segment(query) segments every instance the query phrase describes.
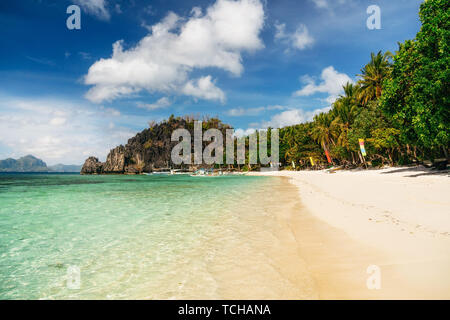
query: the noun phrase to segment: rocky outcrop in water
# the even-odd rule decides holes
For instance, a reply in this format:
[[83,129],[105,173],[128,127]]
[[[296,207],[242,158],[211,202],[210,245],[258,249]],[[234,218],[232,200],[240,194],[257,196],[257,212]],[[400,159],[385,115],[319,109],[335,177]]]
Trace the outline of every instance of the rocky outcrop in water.
[[[129,140],[125,146],[121,145],[111,150],[108,155],[104,163],[99,162],[97,158],[93,157],[88,158],[82,168],[81,174],[137,174],[145,172],[151,172],[161,169],[171,167],[171,154],[172,148],[179,142],[171,142],[171,137],[173,130],[180,128],[188,129],[193,139],[194,124],[193,119],[188,117],[182,118],[174,118],[172,115],[169,119],[158,124],[150,124],[150,128],[144,130]],[[230,126],[224,124],[218,119],[212,118],[203,122],[203,129],[216,128],[224,131]]]
[[93,157],[89,157],[85,162],[82,168],[80,173],[83,174],[102,174],[103,172],[103,163],[99,162],[98,158]]

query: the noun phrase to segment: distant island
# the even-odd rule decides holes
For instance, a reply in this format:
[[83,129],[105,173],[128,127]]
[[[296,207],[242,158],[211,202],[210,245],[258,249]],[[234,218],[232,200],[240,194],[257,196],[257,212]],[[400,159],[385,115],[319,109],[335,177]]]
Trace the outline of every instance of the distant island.
[[70,172],[73,173],[81,171],[81,165],[71,165],[57,164],[52,166],[48,166],[45,162],[31,155],[27,155],[18,159],[14,159],[10,158],[4,160],[0,160],[0,172],[40,172],[44,173],[51,172],[57,172],[66,173]]

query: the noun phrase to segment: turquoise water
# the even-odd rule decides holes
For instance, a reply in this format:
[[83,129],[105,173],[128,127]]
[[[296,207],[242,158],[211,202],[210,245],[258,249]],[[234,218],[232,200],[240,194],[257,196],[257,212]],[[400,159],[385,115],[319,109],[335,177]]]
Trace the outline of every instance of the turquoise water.
[[[0,179],[0,299],[160,299],[183,298],[223,298],[241,292],[240,297],[246,297],[241,287],[252,283],[260,294],[279,294],[276,287],[258,283],[271,278],[281,283],[279,288],[289,286],[278,270],[272,266],[260,244],[277,245],[277,223],[266,197],[273,189],[273,178],[232,176],[222,177],[193,177],[180,175],[126,176],[86,176],[63,174],[1,174]],[[68,269],[75,265],[80,271],[80,287],[75,289],[67,286]],[[254,274],[248,273],[254,267]]]

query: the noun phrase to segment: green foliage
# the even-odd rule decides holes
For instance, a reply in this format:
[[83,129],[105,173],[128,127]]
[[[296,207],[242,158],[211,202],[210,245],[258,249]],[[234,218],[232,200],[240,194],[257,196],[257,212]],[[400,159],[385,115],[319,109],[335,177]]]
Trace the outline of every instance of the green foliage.
[[381,101],[381,106],[387,115],[391,116],[396,124],[401,130],[401,141],[405,143],[431,149],[441,147],[448,148],[450,140],[449,121],[450,117],[449,110],[450,57],[449,52],[450,28],[450,6],[447,0],[429,0],[422,3],[419,15],[422,22],[422,27],[414,40],[407,41],[403,44],[399,44],[399,50],[395,58],[391,78],[385,81],[384,90]]
[[293,161],[296,165],[296,167],[306,167],[309,162],[309,157],[313,157],[319,161],[323,156],[321,148],[313,139],[311,133],[313,127],[311,123],[305,123],[280,129],[280,161],[286,165],[291,166]]
[[406,163],[419,159],[447,156],[450,139],[449,89],[450,77],[449,65],[450,13],[449,0],[427,0],[421,5],[420,16],[422,27],[414,40],[408,40],[399,45],[399,50],[394,57],[390,52],[372,53],[369,63],[361,69],[360,80],[355,84],[344,85],[344,94],[337,99],[329,112],[317,114],[312,122],[281,129],[280,151],[281,159],[286,166],[290,166],[292,161],[301,166],[310,166],[309,157],[313,157],[320,166],[326,164],[325,151],[329,150],[334,164],[361,165],[359,139],[364,139],[367,152],[366,160],[374,165]]
[[146,143],[145,141],[144,148],[147,149],[148,149],[152,147],[152,141],[150,138]]
[[392,54],[389,51],[383,54],[380,50],[376,55],[373,52],[371,55],[371,60],[361,71],[362,73],[358,76],[361,78],[358,82],[360,88],[358,96],[362,104],[366,104],[372,100],[377,99],[381,96],[382,92],[382,85],[384,80],[389,76],[391,69],[391,64],[389,59],[392,58]]
[[384,149],[391,149],[395,148],[399,146],[398,138],[400,134],[400,130],[393,128],[378,128],[372,131],[372,138],[368,139],[368,141],[372,143],[375,148],[379,150]]

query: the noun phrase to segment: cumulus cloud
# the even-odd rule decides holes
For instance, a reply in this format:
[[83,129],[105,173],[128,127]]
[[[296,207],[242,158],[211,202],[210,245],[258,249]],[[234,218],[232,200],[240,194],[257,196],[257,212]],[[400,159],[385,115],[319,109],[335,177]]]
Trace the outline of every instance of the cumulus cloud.
[[245,129],[237,128],[239,129],[235,129],[233,136],[239,138],[240,138],[251,135],[251,134],[255,133],[256,130],[253,128]]
[[163,109],[168,107],[171,106],[171,102],[170,101],[167,97],[162,97],[164,98],[161,98],[154,103],[150,104],[147,104],[140,102],[136,105],[140,108],[143,108],[151,111],[159,109]]
[[264,23],[264,13],[263,6],[259,0],[218,0],[214,4],[207,8],[204,14],[200,8],[194,8],[190,17],[183,18],[171,12],[160,22],[150,27],[151,32],[137,43],[137,45],[127,50],[123,49],[123,40],[113,43],[113,52],[110,58],[98,60],[91,66],[84,80],[85,84],[94,86],[87,92],[86,97],[93,102],[99,102],[111,100],[143,90],[154,92],[170,93],[190,95],[196,98],[219,100],[224,100],[224,93],[214,85],[211,76],[207,75],[195,80],[190,80],[189,75],[194,69],[215,68],[224,70],[235,76],[239,76],[243,70],[241,53],[261,49],[263,45],[259,35]]
[[259,124],[261,128],[266,128],[270,127],[275,128],[280,128],[294,125],[310,121],[312,120],[314,116],[320,113],[330,111],[330,106],[325,108],[321,108],[310,111],[305,111],[301,109],[292,109],[282,112],[271,117],[270,121],[263,121]]
[[[87,157],[93,155],[104,159],[111,148],[124,143],[131,137],[135,135],[134,131],[129,129],[121,124],[113,125],[120,113],[115,109],[99,107],[89,107],[60,100],[40,99],[28,99],[9,97],[0,97],[0,145],[7,149],[0,154],[0,158],[12,157],[16,158],[30,154],[42,159],[50,165],[58,163],[73,164],[82,164]],[[132,122],[138,122],[133,117]]]
[[195,80],[191,80],[186,83],[182,89],[182,93],[186,95],[192,96],[196,98],[199,98],[207,100],[217,100],[223,103],[225,102],[225,95],[223,91],[219,88],[215,86],[214,82],[212,80],[211,76],[206,76]]
[[349,76],[344,73],[340,73],[335,70],[333,66],[329,66],[322,71],[320,78],[321,82],[317,83],[313,78],[307,75],[302,77],[302,81],[306,84],[303,88],[299,90],[294,93],[295,96],[309,96],[313,95],[317,93],[326,93],[330,96],[326,99],[330,104],[334,102],[338,95],[343,92],[343,86],[348,82],[353,83],[353,80]]
[[273,116],[269,121],[263,121],[261,125],[261,127],[265,128],[269,127],[276,128],[281,128],[287,126],[289,126],[300,123],[305,122],[305,118],[301,110],[295,109],[291,110],[288,110]]
[[75,3],[79,5],[86,13],[96,16],[98,19],[103,20],[109,20],[110,18],[110,14],[107,8],[107,2],[104,0],[74,0]]
[[276,30],[275,35],[275,40],[282,42],[290,48],[294,49],[303,50],[312,46],[315,42],[314,38],[310,35],[308,30],[306,26],[301,23],[294,32],[290,33],[286,32],[286,25],[284,24],[276,23],[275,26]]

